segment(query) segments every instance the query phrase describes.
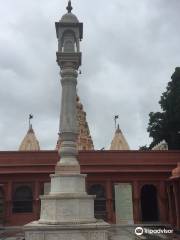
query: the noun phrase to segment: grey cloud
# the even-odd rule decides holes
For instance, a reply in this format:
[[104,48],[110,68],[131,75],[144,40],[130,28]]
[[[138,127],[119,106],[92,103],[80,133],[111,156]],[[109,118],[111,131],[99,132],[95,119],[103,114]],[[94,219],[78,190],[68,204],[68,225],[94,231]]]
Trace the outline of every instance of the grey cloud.
[[[180,34],[177,30],[177,23],[180,19],[179,12],[180,2],[176,0],[141,0],[137,1],[131,0],[118,0],[110,1],[106,0],[90,1],[77,0],[73,1],[74,13],[78,16],[79,20],[84,22],[84,38],[81,45],[83,56],[82,75],[79,76],[78,85],[78,92],[85,109],[96,148],[109,147],[114,131],[113,114],[119,114],[120,125],[132,149],[150,142],[146,131],[149,112],[159,110],[158,102],[161,94],[164,90],[175,68],[180,63],[179,48]],[[40,1],[7,0],[0,9],[1,18],[0,47],[0,133],[0,150],[17,149],[27,130],[27,117],[31,111],[34,115],[33,125],[43,149],[53,149],[56,143],[58,130],[61,92],[58,67],[56,63],[55,54],[57,47],[57,41],[55,31],[54,22],[59,20],[62,14],[64,14],[67,1],[51,1],[46,0]]]

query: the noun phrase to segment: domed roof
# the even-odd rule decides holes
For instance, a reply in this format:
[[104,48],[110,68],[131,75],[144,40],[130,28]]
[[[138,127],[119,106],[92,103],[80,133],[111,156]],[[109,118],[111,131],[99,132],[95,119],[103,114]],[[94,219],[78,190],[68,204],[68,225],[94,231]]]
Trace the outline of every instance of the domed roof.
[[60,22],[69,23],[77,23],[80,21],[78,19],[73,13],[69,12],[69,13],[64,14],[61,19]]
[[78,23],[79,22],[77,17],[72,13],[71,14],[72,9],[73,9],[71,5],[71,1],[69,0],[68,3],[68,4],[67,8],[66,8],[68,12],[62,16],[61,20],[60,21],[60,22],[69,23]]
[[32,127],[32,125],[30,125],[30,126],[27,133],[24,138],[20,145],[19,150],[20,151],[39,151],[40,149],[39,143],[35,135],[34,131]]
[[119,123],[118,126],[118,127],[115,133],[115,135],[111,143],[110,150],[130,150],[129,146],[122,132],[119,127]]

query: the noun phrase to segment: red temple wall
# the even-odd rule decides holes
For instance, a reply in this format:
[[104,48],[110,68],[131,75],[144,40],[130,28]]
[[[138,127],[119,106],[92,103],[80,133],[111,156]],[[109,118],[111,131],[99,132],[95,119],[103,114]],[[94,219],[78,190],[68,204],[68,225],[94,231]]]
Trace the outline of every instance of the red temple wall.
[[[106,218],[108,222],[115,223],[115,213],[113,209],[113,197],[112,190],[114,183],[123,182],[131,183],[133,188],[133,205],[134,219],[135,223],[141,223],[141,217],[140,194],[142,186],[146,184],[153,184],[157,189],[158,203],[161,223],[170,223],[170,218],[168,208],[167,179],[170,177],[172,169],[176,167],[180,155],[180,151],[164,152],[150,152],[128,151],[116,152],[118,151],[82,151],[79,156],[79,160],[81,165],[81,171],[88,174],[86,183],[88,188],[94,184],[100,184],[105,187],[106,195],[106,209],[107,211]],[[39,195],[43,194],[43,186],[45,182],[49,182],[50,180],[49,174],[54,172],[55,165],[58,159],[58,154],[54,151],[42,151],[40,152],[0,152],[0,186],[4,193],[4,203],[5,209],[3,219],[3,224],[8,225],[22,225],[31,221],[39,218],[40,204]],[[33,213],[13,213],[12,210],[13,201],[12,203],[13,193],[17,186],[25,184],[31,186],[33,194]]]

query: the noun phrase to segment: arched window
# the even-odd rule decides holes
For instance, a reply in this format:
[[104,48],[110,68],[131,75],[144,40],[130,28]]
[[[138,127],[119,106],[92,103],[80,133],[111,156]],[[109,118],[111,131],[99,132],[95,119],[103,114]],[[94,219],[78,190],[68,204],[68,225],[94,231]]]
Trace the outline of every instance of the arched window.
[[94,207],[95,217],[98,219],[102,219],[106,220],[106,194],[105,190],[103,186],[99,184],[97,184],[90,186],[90,188],[88,190],[88,194],[91,195],[96,195],[96,197],[94,203]]
[[31,188],[27,186],[19,186],[15,191],[13,198],[13,213],[19,213],[32,212],[33,208],[33,197]]
[[62,52],[76,52],[77,50],[76,42],[75,40],[75,36],[73,31],[65,31],[63,35],[63,39]]

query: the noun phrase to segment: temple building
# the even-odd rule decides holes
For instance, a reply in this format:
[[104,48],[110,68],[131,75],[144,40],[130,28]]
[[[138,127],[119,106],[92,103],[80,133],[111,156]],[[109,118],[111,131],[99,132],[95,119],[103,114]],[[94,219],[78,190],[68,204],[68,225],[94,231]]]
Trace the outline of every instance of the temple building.
[[[89,194],[96,196],[94,205],[95,217],[102,219],[110,223],[127,224],[157,223],[164,224],[170,224],[176,230],[180,229],[180,150],[168,150],[167,147],[158,149],[144,151],[136,150],[130,150],[128,143],[118,125],[111,142],[110,138],[111,145],[109,150],[95,150],[93,144],[86,117],[86,113],[79,98],[74,94],[73,96],[76,103],[78,134],[77,146],[78,150],[78,159],[80,166],[81,174],[87,174],[86,183],[86,189]],[[48,192],[47,186],[50,181],[50,174],[54,173],[56,164],[59,160],[59,154],[58,150],[61,143],[61,133],[60,135],[55,150],[41,150],[33,129],[31,124],[27,133],[17,151],[0,151],[0,223],[5,226],[20,225],[39,219],[40,209],[40,196]],[[61,21],[55,24],[61,24],[66,27],[70,25],[76,26],[80,26],[77,17],[71,11],[62,16]],[[67,51],[75,46],[69,43],[69,34],[65,36]]]
[[30,124],[27,133],[21,143],[19,149],[19,151],[39,151],[40,149],[39,141],[37,139],[34,131],[32,127],[32,124]]
[[119,126],[119,123],[118,126],[115,132],[114,138],[113,139],[111,143],[110,150],[130,150],[129,146]]

